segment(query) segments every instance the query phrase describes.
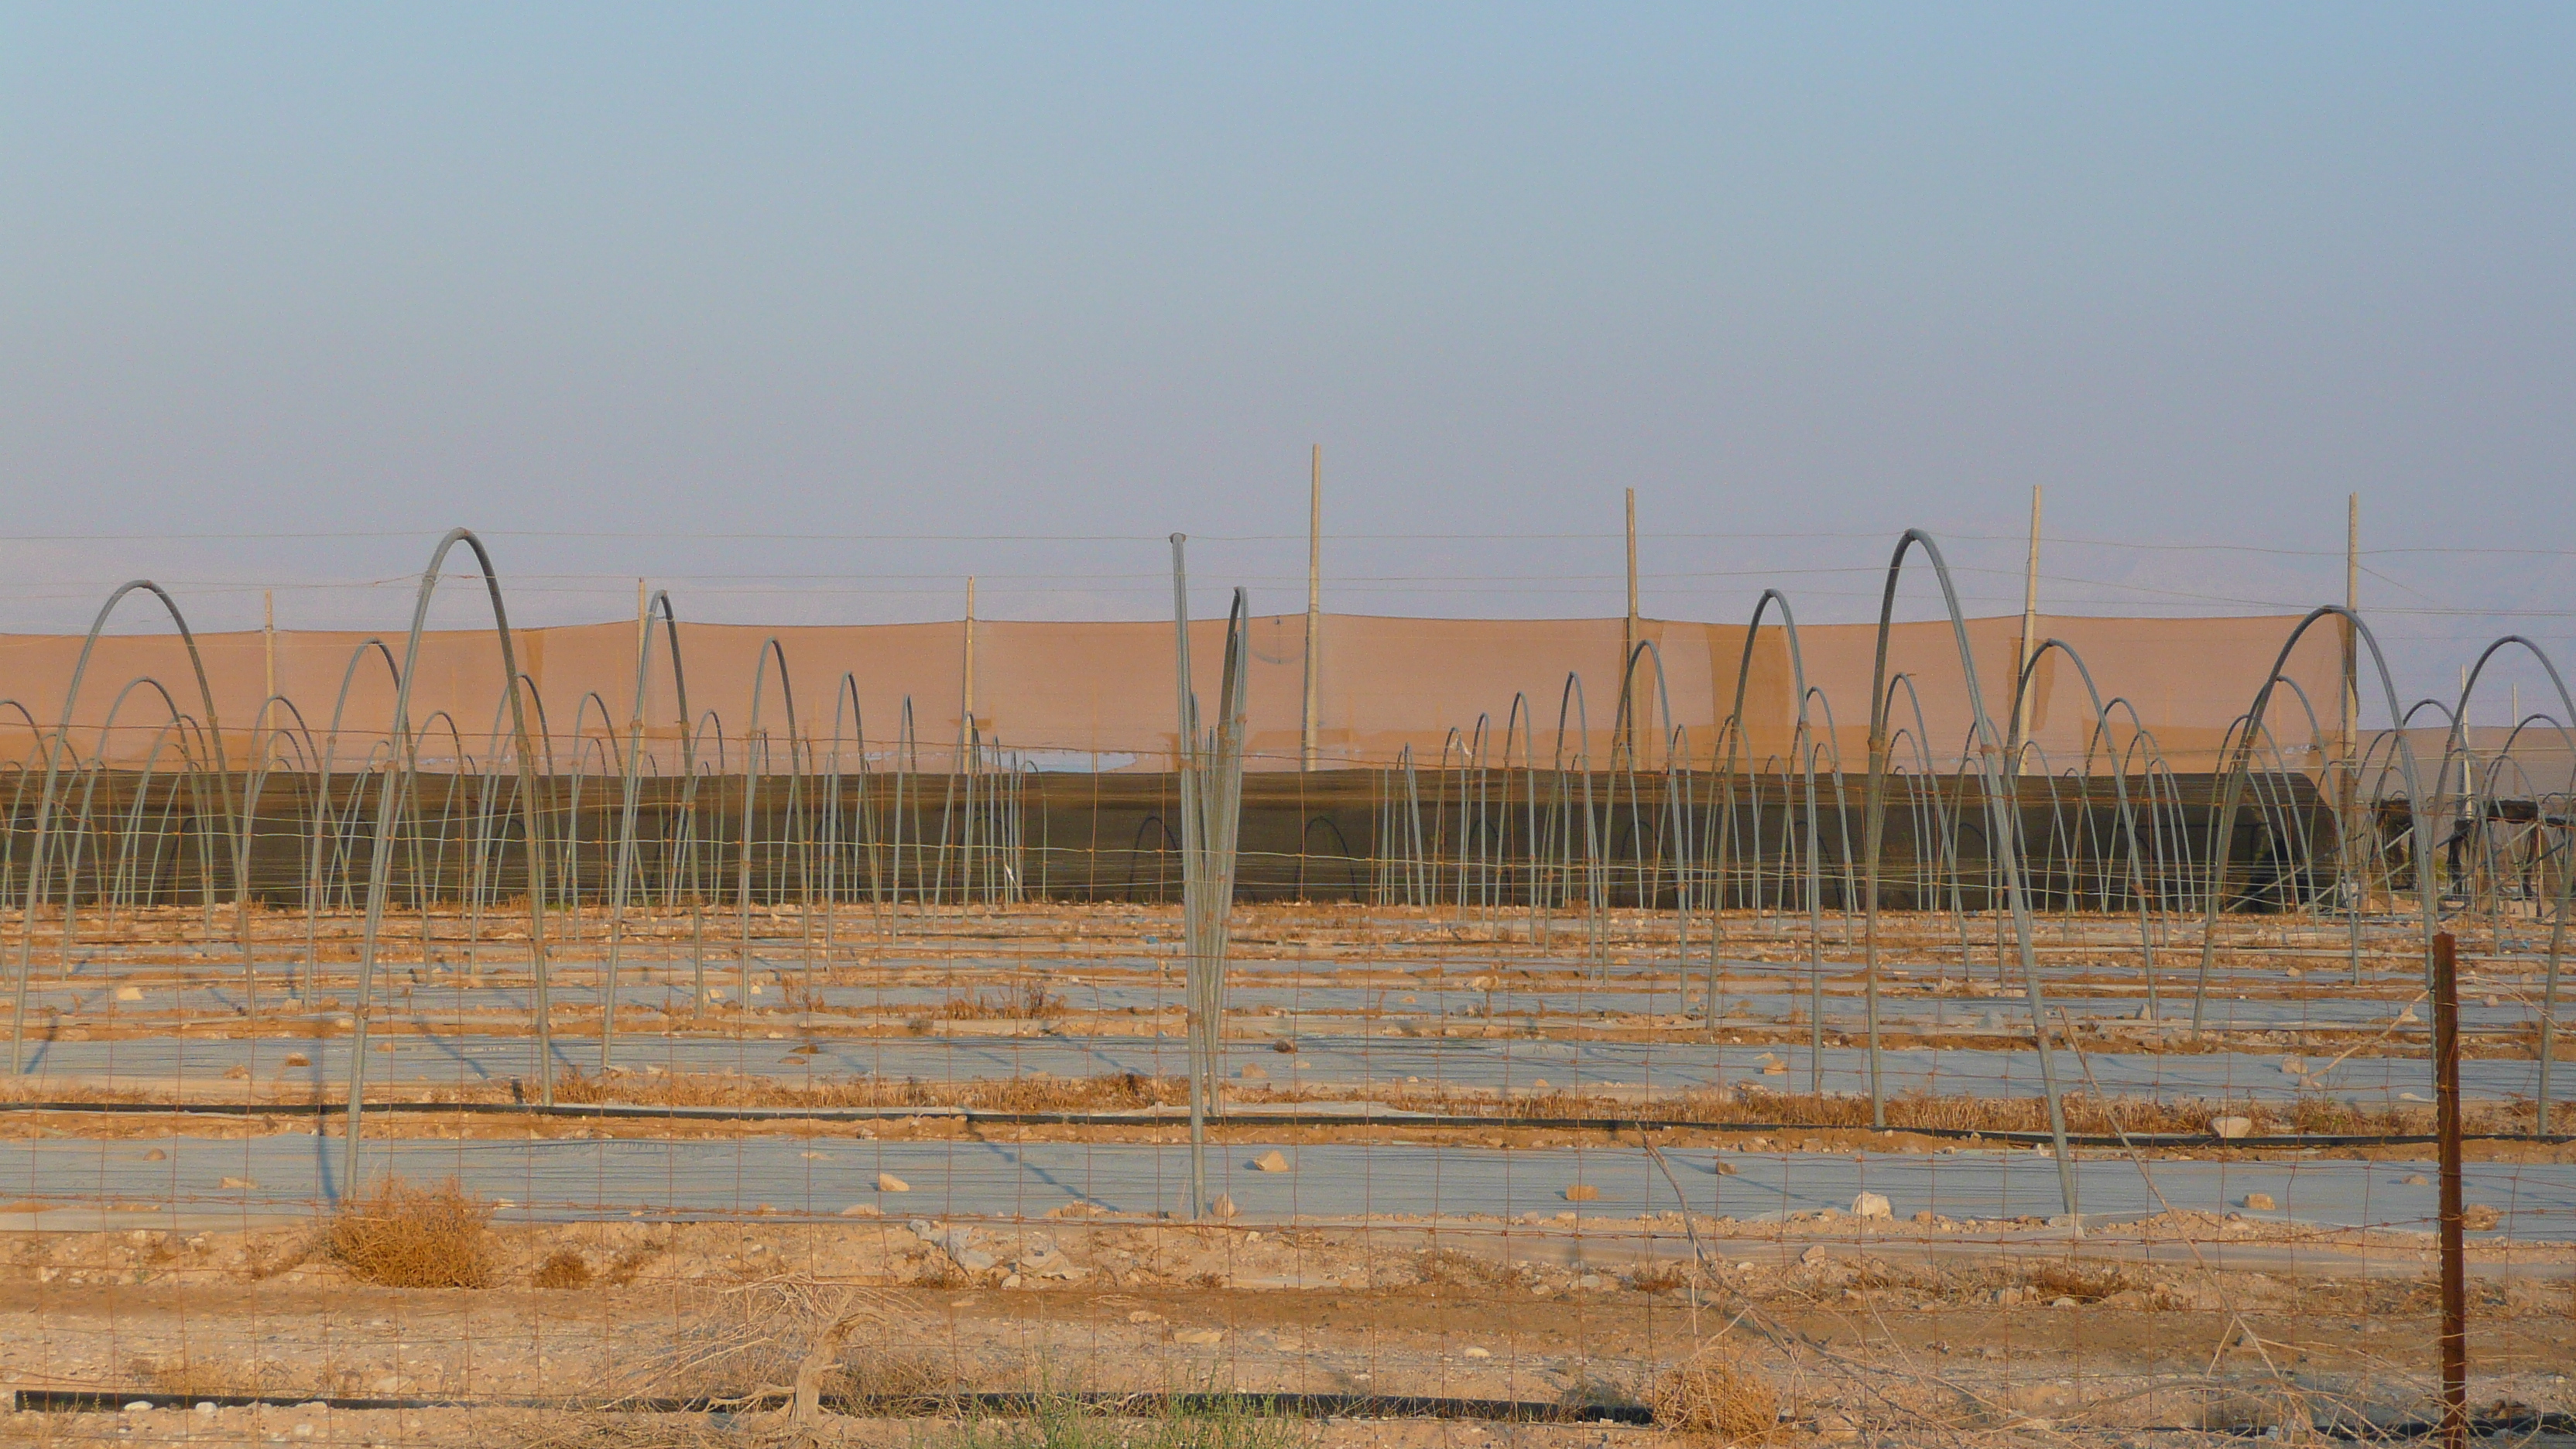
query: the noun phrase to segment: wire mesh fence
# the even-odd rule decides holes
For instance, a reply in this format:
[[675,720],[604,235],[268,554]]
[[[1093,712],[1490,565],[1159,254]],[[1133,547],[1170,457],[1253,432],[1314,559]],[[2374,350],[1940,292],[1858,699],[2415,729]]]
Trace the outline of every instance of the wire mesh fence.
[[[1812,690],[1679,723],[1635,651],[1606,728],[1463,727],[1441,748],[1305,771],[1246,769],[1258,624],[1241,611],[1166,688],[1181,768],[1064,771],[992,743],[970,709],[947,758],[923,760],[917,730],[815,726],[775,678],[653,741],[641,719],[686,658],[666,605],[635,641],[637,687],[551,731],[546,700],[506,657],[483,736],[408,712],[417,648],[352,645],[391,685],[390,713],[305,734],[282,695],[255,709],[250,754],[178,689],[146,741],[43,680],[0,835],[15,1072],[0,1099],[11,1326],[0,1347],[21,1436],[205,1440],[660,1442],[751,1436],[940,1442],[1361,1442],[1406,1415],[1518,1438],[1670,1434],[1725,1440],[2385,1436],[2439,1427],[2443,1373],[2441,1028],[2455,1002],[2468,1400],[2481,1429],[2565,1432],[2576,1343],[2576,1159],[2551,1071],[2569,882],[2567,802],[2461,728],[2432,750],[2293,705],[2286,662],[2336,631],[2364,683],[2372,656],[2357,620],[2290,621],[2216,752],[2180,761],[2091,686],[2073,738],[2024,731],[1980,690],[1964,623],[1950,653],[1880,661],[1855,750]],[[1966,677],[1944,751],[1903,685],[1940,668]]]

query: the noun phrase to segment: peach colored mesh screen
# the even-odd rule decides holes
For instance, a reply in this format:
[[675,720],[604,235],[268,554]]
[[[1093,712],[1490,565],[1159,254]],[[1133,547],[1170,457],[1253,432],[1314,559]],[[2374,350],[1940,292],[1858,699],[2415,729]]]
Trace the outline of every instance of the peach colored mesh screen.
[[[1325,615],[1320,659],[1320,750],[1326,765],[1390,763],[1406,746],[1425,768],[1481,745],[1484,760],[1610,763],[1618,710],[1623,620],[1451,620]],[[705,765],[738,765],[743,738],[756,731],[783,764],[788,723],[817,764],[839,738],[845,767],[856,768],[862,722],[866,752],[882,763],[897,747],[907,700],[919,767],[951,769],[968,700],[963,625],[947,624],[784,628],[683,624],[679,631],[689,713]],[[1173,632],[1169,624],[981,621],[975,627],[972,702],[979,733],[1045,768],[1168,769],[1174,728]],[[2075,646],[2129,739],[2129,707],[2176,770],[2208,769],[2229,726],[2249,705],[2294,621],[2286,618],[2152,619],[2042,617],[2041,634]],[[296,768],[325,753],[350,768],[382,746],[394,702],[391,664],[355,632],[278,632],[272,652],[256,631],[198,638],[227,763],[244,766],[264,740],[276,764]],[[1693,755],[1707,756],[1743,671],[1747,746],[1757,760],[1787,758],[1798,705],[1787,631],[1766,625],[1745,665],[1745,625],[1646,619],[1640,636],[1654,646],[1637,671],[1639,753],[1656,762],[1676,727]],[[172,709],[198,722],[208,713],[177,635],[101,637],[81,680],[71,739],[83,757],[130,765],[179,759]],[[635,715],[638,628],[632,621],[513,632],[556,767],[604,769],[599,743]],[[410,708],[428,758],[496,759],[495,726],[506,741],[499,644],[489,631],[438,631],[423,636]],[[1891,729],[1900,762],[1950,768],[1961,756],[1971,724],[1966,684],[1948,623],[1907,623],[1891,631],[1889,668],[1914,686],[1896,693]],[[1818,733],[1851,769],[1864,762],[1875,626],[1805,626],[1797,651]],[[22,761],[59,718],[82,643],[79,637],[0,635],[0,751]],[[1256,616],[1250,638],[1253,769],[1293,768],[1298,760],[1305,619]],[[2319,628],[2296,651],[2269,723],[2284,745],[2300,750],[2338,730],[2339,640]],[[2094,716],[2073,665],[2051,652],[2034,673],[2031,736],[2055,763],[2079,760]],[[683,728],[666,635],[655,631],[641,710],[655,770],[679,769]],[[2018,617],[1968,622],[1984,704],[2001,729],[2009,720]],[[1223,620],[1193,624],[1194,675],[1202,701],[1215,700],[1222,663]],[[254,731],[271,678],[285,705],[269,713],[286,731]]]

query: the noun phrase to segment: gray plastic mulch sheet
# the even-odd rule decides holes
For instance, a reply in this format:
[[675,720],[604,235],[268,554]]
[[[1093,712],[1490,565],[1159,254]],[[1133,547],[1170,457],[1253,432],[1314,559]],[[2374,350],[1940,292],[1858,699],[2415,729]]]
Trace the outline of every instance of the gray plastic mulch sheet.
[[[432,1181],[454,1176],[472,1191],[508,1201],[512,1215],[539,1220],[778,1213],[830,1216],[861,1203],[893,1216],[1035,1217],[1076,1203],[1114,1214],[1187,1213],[1190,1151],[1186,1145],[879,1141],[816,1132],[719,1139],[372,1141],[364,1144],[360,1173]],[[1676,1183],[1693,1212],[1752,1219],[1851,1205],[1863,1190],[1887,1196],[1900,1220],[1923,1210],[1955,1218],[2046,1217],[2063,1212],[2055,1161],[2044,1151],[1970,1150],[1937,1154],[1823,1154],[1665,1150],[1672,1180],[1639,1148],[1509,1150],[1406,1144],[1278,1144],[1291,1170],[1263,1173],[1250,1165],[1270,1147],[1256,1140],[1207,1149],[1211,1189],[1231,1196],[1245,1222],[1402,1216],[1613,1217],[1677,1208]],[[277,1135],[238,1139],[43,1140],[0,1147],[0,1197],[108,1205],[131,1202],[195,1221],[305,1214],[343,1194],[339,1136]],[[2081,1206],[2088,1217],[2127,1218],[2175,1207],[2324,1226],[2431,1231],[2438,1202],[2428,1163],[2351,1161],[2154,1161],[2093,1154],[2075,1165]],[[2467,1199],[2499,1209],[2499,1226],[2479,1239],[2576,1241],[2576,1164],[2473,1163],[2467,1167]],[[0,1220],[29,1227],[55,1214],[12,1212]],[[901,1178],[909,1192],[879,1192],[879,1173]],[[1599,1197],[1570,1203],[1565,1190],[1581,1183]],[[2275,1208],[2245,1210],[2249,1194],[2267,1194]]]
[[[1467,1026],[1487,1022],[1557,1026],[1601,1013],[1697,1017],[1706,1002],[1701,988],[1494,990],[1329,986],[1271,987],[1230,985],[1228,1009],[1239,1025],[1349,1023],[1371,1018]],[[352,1010],[356,991],[342,984],[304,1000],[265,982],[256,1002],[237,983],[130,987],[140,999],[118,1000],[118,986],[30,986],[30,1017],[58,1014],[68,1023],[230,1021],[256,1008],[261,1019],[330,1019]],[[2210,1031],[2408,1028],[2423,1032],[2421,991],[2341,995],[2309,987],[2295,994],[2251,997],[2233,989],[2209,995],[2201,1024]],[[527,1020],[533,1013],[533,992],[522,986],[387,983],[375,996],[376,1006],[393,1019],[443,1024]],[[2028,1008],[2018,992],[1988,990],[1984,995],[1939,995],[1899,986],[1881,993],[1879,1016],[1886,1027],[1965,1032],[2027,1030]],[[958,985],[822,986],[811,993],[822,1005],[813,1022],[828,1030],[833,1021],[934,1015],[948,1003],[991,996],[1001,988],[969,981]],[[1171,983],[1072,984],[1052,988],[1064,1008],[1081,1013],[1177,1013],[1183,1003],[1178,980]],[[1812,996],[1797,988],[1745,989],[1739,982],[1720,994],[1721,1020],[1748,1023],[1803,1022]],[[2539,993],[2520,986],[2463,1000],[2462,1026],[2471,1032],[2522,1030],[2537,1018]],[[2124,987],[2111,994],[2052,994],[2050,1009],[2086,1021],[2140,1021],[2147,1005],[2143,988]],[[619,987],[620,1010],[684,1014],[696,1010],[690,983],[631,982]],[[1856,982],[1830,979],[1824,1017],[1833,1029],[1856,1029],[1865,1018]],[[558,1010],[598,1011],[605,992],[587,980],[552,983],[549,997]],[[2188,981],[2165,984],[2153,1018],[2172,1026],[2191,1020]],[[731,971],[710,974],[711,1014],[721,1019],[746,995]],[[777,1019],[782,985],[762,981],[751,996],[755,1019]],[[2561,995],[2562,1008],[2576,1000],[2576,982]],[[2411,1003],[2419,1020],[2396,1020]]]
[[[1812,1076],[1807,1047],[1493,1038],[1305,1036],[1286,1054],[1258,1042],[1228,1042],[1224,1069],[1237,1080],[1269,1085],[1445,1087],[1522,1094],[1566,1089],[1647,1095],[1738,1083],[1803,1094]],[[781,1032],[775,1037],[625,1035],[616,1041],[610,1062],[632,1074],[733,1072],[799,1083],[865,1076],[946,1083],[1027,1077],[1185,1074],[1185,1042],[1172,1037],[804,1038]],[[2062,1084],[2081,1089],[2087,1065],[2100,1090],[2115,1097],[2286,1102],[2308,1095],[2370,1108],[2431,1100],[2430,1065],[2421,1055],[2355,1055],[2338,1061],[2324,1053],[2086,1053],[2081,1061],[2061,1048],[2057,1055]],[[221,1083],[229,1068],[248,1067],[258,1078],[335,1094],[346,1088],[350,1037],[250,1039],[153,1037],[29,1043],[26,1072],[34,1083],[92,1086]],[[367,1074],[375,1085],[487,1087],[516,1081],[533,1091],[539,1069],[538,1044],[526,1036],[376,1035]],[[1967,1097],[2027,1097],[2042,1092],[2038,1058],[2031,1049],[1893,1049],[1882,1053],[1881,1088],[1890,1097],[1912,1092]],[[2463,1062],[2463,1091],[2479,1100],[2528,1099],[2537,1094],[2538,1062],[2530,1059],[2477,1057]],[[1860,1047],[1827,1047],[1820,1082],[1826,1092],[1866,1093],[1869,1054]],[[556,1074],[598,1075],[603,1068],[597,1036],[558,1034],[552,1047]],[[2552,1097],[2563,1102],[2576,1088],[2576,1067],[2561,1066],[2552,1079]]]

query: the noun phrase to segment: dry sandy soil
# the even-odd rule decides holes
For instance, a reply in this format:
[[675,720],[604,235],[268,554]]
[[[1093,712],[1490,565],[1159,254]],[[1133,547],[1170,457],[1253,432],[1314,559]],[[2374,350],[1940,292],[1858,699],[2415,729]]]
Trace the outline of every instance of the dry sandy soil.
[[[540,1224],[507,1213],[471,1235],[472,1286],[392,1286],[333,1244],[334,1218],[239,1217],[227,1228],[102,1227],[121,1206],[87,1183],[18,1173],[0,1246],[0,1385],[154,1395],[151,1411],[15,1412],[0,1422],[13,1441],[523,1445],[562,1449],[781,1444],[1646,1445],[1673,1437],[1675,1413],[1713,1400],[1672,1377],[1678,1367],[1723,1362],[1737,1375],[1717,1397],[1794,1440],[1959,1444],[2047,1439],[2166,1445],[2203,1435],[2304,1434],[2427,1413],[2438,1308],[2426,1235],[2177,1210],[2073,1237],[2037,1218],[1514,1214],[1178,1223],[1145,1215],[913,1218],[899,1197],[848,1217],[626,1215]],[[927,916],[895,929],[843,919],[820,972],[892,986],[941,984],[959,1005],[878,1012],[735,994],[687,1022],[639,1016],[635,1029],[950,1038],[1177,1030],[1178,1019],[1023,996],[1032,973],[1151,983],[1177,914],[1124,907]],[[1243,913],[1238,953],[1384,993],[1352,1016],[1367,1033],[1422,1035],[1400,992],[1508,968],[1533,993],[1671,949],[1654,917],[1610,922],[1597,949],[1572,929],[1541,945],[1515,923],[1280,909]],[[983,1419],[916,1401],[957,1392],[1116,1393],[1179,1389],[1662,1407],[1659,1425],[1376,1420]],[[2576,1249],[2561,1230],[2476,1249],[2472,1302],[2473,1400],[2482,1411],[2576,1411]],[[164,987],[223,977],[225,942],[178,915],[125,923],[96,947],[145,992],[105,1021],[49,1017],[37,1037],[58,1041],[342,1032],[331,1012],[289,1005],[281,966],[251,1013],[210,1020],[155,1005]],[[194,1093],[293,1105],[312,1089],[225,1081],[50,1083],[0,1104],[0,1140],[18,1144],[313,1133],[315,1118],[32,1110],[34,1096],[177,1106]],[[1771,1093],[1670,1096],[1659,1107],[1700,1122],[1658,1136],[1668,1148],[1742,1144],[1730,1123],[1781,1122],[1761,1141],[1774,1151],[1938,1153],[1952,1138],[1866,1131],[1866,1103]],[[2288,1001],[2347,996],[2339,925],[2229,923],[2230,991]],[[1422,1143],[1511,1152],[1611,1142],[1599,1129],[1519,1123],[1220,1128],[1221,1142]],[[889,1084],[677,1077],[573,1081],[567,1099],[805,1105],[886,1101]],[[770,1128],[722,1121],[541,1122],[416,1110],[370,1122],[397,1140],[631,1135],[716,1140]],[[1174,1083],[988,1078],[905,1090],[1003,1108],[1123,1111],[1170,1103]],[[1528,1010],[1443,1025],[1542,1041],[1707,1039],[1707,1024],[1610,1002],[1607,1012]],[[2134,923],[2052,921],[2045,944],[2075,997],[2133,990]],[[1970,997],[1997,993],[1990,923],[1962,963],[1953,924],[1895,922],[1891,958]],[[1342,1094],[1236,1079],[1240,1104],[1356,1098],[1411,1110],[1496,1112],[1504,1099],[1380,1083]],[[2317,1055],[2421,1051],[2406,1029],[2236,1031],[2223,1049]],[[2035,1103],[1954,1098],[1910,1104],[1914,1127],[2030,1129]],[[2422,1111],[2345,1112],[2326,1103],[2266,1118],[2264,1129],[2415,1130]],[[1015,1125],[1015,1141],[1168,1142],[1170,1122]],[[2209,1104],[2137,1101],[2083,1127],[2202,1131]],[[800,982],[779,956],[817,946],[806,924],[769,913],[760,947],[773,993]],[[2086,1029],[2107,1050],[2206,1053],[2212,1042],[2116,1024]],[[2409,1001],[2404,950],[2377,935],[2370,993],[2395,1012]],[[1614,1112],[1622,1098],[1557,1091],[1510,1100],[1520,1117]],[[920,1114],[868,1126],[887,1141],[972,1138],[974,1122]],[[1729,959],[1802,961],[1802,941],[1738,921]],[[437,1031],[523,1039],[526,1014],[486,1003]],[[423,968],[462,960],[446,921],[410,922],[409,954]],[[2477,1143],[2473,1159],[2555,1165],[2576,1159],[2565,1143]],[[1806,1027],[1780,1019],[1730,1027],[1743,1044],[1803,1044]],[[802,1377],[834,1410],[808,1422],[773,1402]],[[647,1413],[639,1399],[744,1399],[714,1413]],[[2528,1106],[2490,1103],[2481,1126],[2527,1129]],[[2338,1147],[2332,1158],[2424,1157],[2422,1147]],[[1969,1026],[1942,1046],[2027,1049]],[[301,918],[258,921],[262,936],[300,946]],[[2492,966],[2476,989],[2512,994],[2525,972]],[[482,980],[513,981],[506,927]],[[323,960],[347,960],[346,922],[329,922]],[[2496,1031],[2478,1049],[2510,1057],[2525,1043]],[[322,1407],[350,1397],[405,1401],[399,1408]],[[2238,1153],[2211,1140],[2157,1156]],[[556,1029],[596,1031],[576,1005]],[[575,941],[567,972],[596,969]],[[2185,943],[2158,955],[2180,977]]]

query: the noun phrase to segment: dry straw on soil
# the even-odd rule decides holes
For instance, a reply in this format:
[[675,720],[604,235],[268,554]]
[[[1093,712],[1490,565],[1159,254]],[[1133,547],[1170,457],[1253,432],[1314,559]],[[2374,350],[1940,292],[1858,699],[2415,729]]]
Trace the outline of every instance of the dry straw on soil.
[[494,1205],[466,1193],[455,1178],[423,1188],[389,1176],[368,1194],[348,1200],[324,1225],[321,1245],[330,1258],[359,1281],[397,1288],[484,1288],[493,1280],[496,1255],[488,1228]]
[[1654,1383],[1649,1396],[1657,1425],[1684,1437],[1721,1444],[1745,1444],[1769,1441],[1780,1433],[1781,1396],[1774,1382],[1742,1350],[1721,1343],[1667,1372]]

